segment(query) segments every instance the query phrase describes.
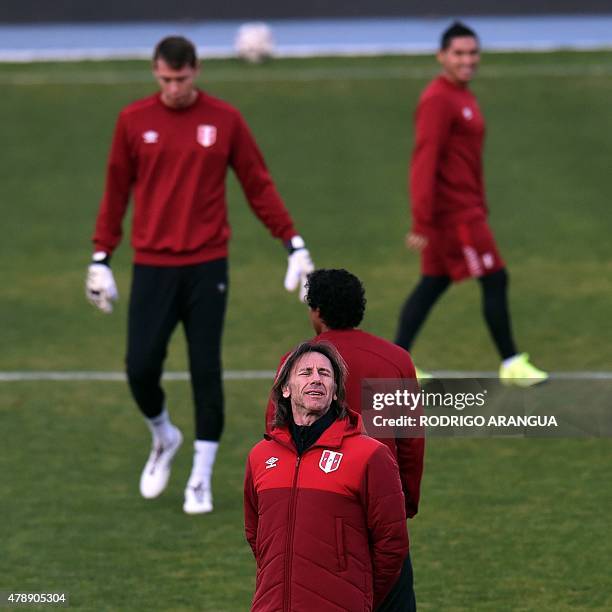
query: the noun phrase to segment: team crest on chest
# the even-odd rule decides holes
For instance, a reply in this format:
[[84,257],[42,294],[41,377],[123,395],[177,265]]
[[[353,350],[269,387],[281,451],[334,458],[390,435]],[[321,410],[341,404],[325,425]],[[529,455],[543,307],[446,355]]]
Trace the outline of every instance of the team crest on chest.
[[464,118],[469,121],[473,118],[474,114],[471,108],[467,106],[462,109],[462,113]]
[[210,125],[199,125],[197,128],[197,142],[202,146],[206,148],[210,147],[215,144],[217,137],[217,130],[216,126]]
[[142,134],[143,142],[147,144],[154,144],[158,142],[159,138],[159,133],[153,130],[147,130]]
[[329,473],[338,470],[343,456],[343,453],[328,450],[324,450],[320,458],[319,465],[320,469],[325,473]]

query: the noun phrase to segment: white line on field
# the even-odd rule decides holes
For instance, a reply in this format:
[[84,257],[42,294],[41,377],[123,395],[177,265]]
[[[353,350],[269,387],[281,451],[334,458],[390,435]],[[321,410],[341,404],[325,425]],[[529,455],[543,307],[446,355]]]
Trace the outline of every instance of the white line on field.
[[[126,376],[124,372],[102,371],[5,371],[0,373],[0,382],[39,381],[64,381],[68,382],[85,381],[126,381]],[[572,372],[559,372],[551,373],[551,379],[558,380],[612,380],[612,372],[598,371],[576,371]],[[272,380],[275,374],[273,370],[226,370],[223,374],[224,380]],[[431,372],[438,378],[496,378],[498,373],[491,371],[475,371],[440,370]],[[189,372],[165,372],[162,378],[167,381],[189,381]]]
[[[612,372],[598,371],[568,371],[564,372],[554,372],[550,373],[550,378],[554,380],[612,380]],[[440,379],[459,378],[498,378],[498,373],[491,371],[467,371],[445,370],[435,370],[431,372],[435,377]]]
[[[435,67],[412,67],[408,65],[410,60],[406,59],[406,66],[372,67],[355,66],[335,67],[295,67],[291,69],[263,70],[239,68],[208,73],[203,83],[284,82],[301,82],[346,80],[351,81],[397,79],[430,79],[436,72]],[[108,85],[148,83],[153,81],[145,69],[141,71],[126,70],[84,71],[60,71],[53,73],[37,73],[33,71],[6,72],[0,75],[0,85],[25,86],[58,85]],[[556,64],[514,66],[482,68],[479,73],[480,78],[537,77],[612,77],[612,64],[597,63],[580,65]]]
[[[5,371],[0,373],[0,382],[39,381],[66,381],[70,382],[81,381],[127,381],[125,372],[101,371]],[[276,373],[271,370],[226,370],[223,374],[224,380],[249,380],[272,379]],[[171,372],[164,372],[163,379],[169,381],[188,381],[190,377],[188,372]]]

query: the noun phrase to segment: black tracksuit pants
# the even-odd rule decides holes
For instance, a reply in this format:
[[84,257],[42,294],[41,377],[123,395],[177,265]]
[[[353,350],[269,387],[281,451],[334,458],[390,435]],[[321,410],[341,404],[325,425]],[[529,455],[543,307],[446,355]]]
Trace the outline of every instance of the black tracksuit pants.
[[[508,290],[508,274],[505,269],[478,278],[482,291],[482,311],[489,331],[502,360],[512,357],[517,351],[512,333],[507,294]],[[435,304],[452,282],[449,276],[431,276],[423,275],[417,285],[407,299],[402,309],[395,341],[400,346],[410,351],[416,336]]]
[[175,267],[165,267],[134,264],[128,322],[128,342],[126,362],[129,385],[134,398],[145,417],[152,418],[159,415],[164,408],[165,396],[160,384],[162,369],[171,335],[179,322],[183,324],[188,346],[191,380],[195,409],[196,438],[202,440],[219,441],[224,423],[221,354],[221,340],[227,300],[228,278],[227,259],[219,259],[199,264]]

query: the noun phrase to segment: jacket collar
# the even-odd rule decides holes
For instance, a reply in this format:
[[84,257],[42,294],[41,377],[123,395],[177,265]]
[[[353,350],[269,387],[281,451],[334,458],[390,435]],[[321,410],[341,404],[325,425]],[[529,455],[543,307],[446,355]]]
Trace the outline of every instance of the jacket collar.
[[290,419],[289,424],[289,429],[292,435],[292,438],[297,450],[298,454],[302,454],[312,446],[337,419],[338,414],[336,406],[332,406],[326,413],[310,425],[297,425],[294,421],[290,412],[289,415]]
[[[308,450],[318,447],[333,448],[339,448],[342,444],[345,438],[356,435],[360,435],[363,431],[363,425],[361,416],[351,410],[347,410],[347,416],[336,420],[325,430],[319,438]],[[293,452],[297,453],[289,428],[285,425],[281,427],[275,427],[268,433],[264,434],[265,439],[272,440],[286,447],[290,448]]]

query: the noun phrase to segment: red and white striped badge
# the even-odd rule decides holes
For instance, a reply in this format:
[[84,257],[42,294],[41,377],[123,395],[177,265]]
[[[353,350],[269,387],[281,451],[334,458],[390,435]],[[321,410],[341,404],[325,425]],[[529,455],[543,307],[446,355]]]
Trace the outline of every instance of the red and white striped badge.
[[336,452],[328,450],[324,450],[322,454],[319,463],[319,467],[323,472],[328,473],[335,471],[339,468],[343,455],[343,453]]
[[211,146],[215,144],[217,137],[217,130],[216,126],[210,125],[199,125],[197,128],[197,142],[201,145],[206,148]]
[[469,272],[472,277],[479,277],[483,275],[483,270],[479,258],[478,253],[474,247],[468,246],[463,246],[463,253]]

